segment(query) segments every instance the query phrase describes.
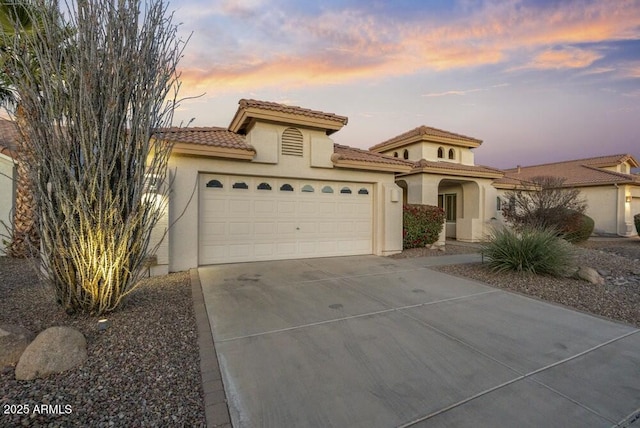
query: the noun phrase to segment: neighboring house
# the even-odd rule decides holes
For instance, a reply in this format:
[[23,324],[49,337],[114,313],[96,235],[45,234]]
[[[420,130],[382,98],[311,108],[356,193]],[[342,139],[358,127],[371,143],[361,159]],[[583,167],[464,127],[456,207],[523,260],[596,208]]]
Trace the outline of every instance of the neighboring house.
[[640,176],[631,173],[631,169],[639,166],[637,159],[628,154],[605,156],[523,167],[518,167],[506,170],[504,178],[496,180],[494,184],[503,199],[508,191],[526,186],[533,177],[540,176],[553,176],[565,179],[564,185],[569,188],[575,188],[579,189],[587,202],[586,214],[595,220],[595,234],[612,234],[624,236],[634,235],[633,215],[640,212]]
[[9,239],[11,234],[10,228],[13,220],[13,212],[15,207],[16,179],[16,169],[14,161],[18,131],[15,122],[0,118],[0,255],[5,255],[5,241]]
[[454,238],[460,241],[479,241],[484,239],[489,231],[488,227],[498,216],[496,204],[497,192],[491,183],[496,179],[501,178],[504,174],[499,169],[475,165],[473,149],[481,145],[482,141],[477,139],[426,126],[421,126],[369,148],[373,152],[411,161],[414,165],[410,171],[399,173],[396,178],[396,183],[404,189],[404,203],[438,205],[445,210],[446,226],[438,241],[444,242],[446,238]]
[[[169,166],[171,186],[168,223],[173,225],[170,230],[165,254],[159,251],[158,262],[168,271],[178,271],[202,265],[221,263],[367,254],[390,255],[402,251],[402,190],[395,183],[395,173],[409,173],[414,166],[411,162],[333,143],[330,136],[347,124],[347,118],[329,113],[267,102],[243,99],[228,128],[175,128],[163,130],[157,137],[175,143]],[[161,273],[162,266],[155,271]]]

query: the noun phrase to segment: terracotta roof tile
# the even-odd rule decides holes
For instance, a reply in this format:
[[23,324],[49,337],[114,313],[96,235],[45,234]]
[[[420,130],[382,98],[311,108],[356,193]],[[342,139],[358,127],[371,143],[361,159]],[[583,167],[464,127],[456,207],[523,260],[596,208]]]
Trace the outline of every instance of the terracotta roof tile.
[[406,167],[409,166],[413,166],[414,162],[375,153],[369,151],[351,147],[337,144],[334,144],[334,156],[337,155],[337,159],[346,160],[363,161],[373,163],[402,166]]
[[428,161],[423,159],[414,163],[416,171],[425,168],[443,169],[443,171],[448,170],[472,173],[495,174],[503,175],[503,171],[495,168],[479,165],[467,165],[450,162],[438,161]]
[[473,145],[478,145],[482,144],[482,140],[451,132],[427,126],[420,126],[418,127],[371,147],[370,150],[375,151],[379,151],[383,150],[388,146],[393,146],[394,144],[404,140],[419,136],[436,137],[446,138],[459,141],[465,143],[469,143]]
[[[505,179],[520,181],[529,181],[533,178],[539,176],[552,176],[564,178],[566,186],[585,186],[607,184],[636,183],[640,184],[640,180],[638,176],[601,169],[606,166],[613,166],[630,160],[632,164],[638,164],[633,156],[626,154],[622,155],[616,155],[574,160],[522,167],[505,170]],[[498,179],[495,184],[509,184]]]
[[255,149],[250,145],[246,143],[244,136],[229,131],[225,128],[217,127],[191,127],[181,128],[175,127],[161,130],[155,134],[161,138],[176,143],[181,143],[196,144],[237,149],[255,152]]
[[348,118],[344,116],[340,116],[333,113],[329,113],[293,106],[286,105],[273,102],[262,101],[251,99],[241,99],[239,102],[239,108],[248,108],[252,107],[285,113],[305,116],[320,119],[324,119],[339,122],[346,126]]
[[11,157],[15,157],[15,153],[17,148],[17,141],[19,138],[19,133],[18,129],[14,121],[4,119],[0,119],[0,153],[4,154]]

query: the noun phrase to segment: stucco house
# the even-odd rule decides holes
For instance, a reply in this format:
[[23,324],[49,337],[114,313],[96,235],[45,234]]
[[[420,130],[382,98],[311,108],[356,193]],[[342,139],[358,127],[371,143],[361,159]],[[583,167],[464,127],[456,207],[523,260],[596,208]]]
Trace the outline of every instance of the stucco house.
[[234,262],[366,254],[389,255],[402,251],[402,190],[396,183],[396,174],[409,172],[414,168],[412,162],[334,143],[330,136],[347,124],[348,118],[339,115],[269,102],[242,99],[228,128],[176,128],[162,130],[157,137],[175,144],[169,164],[171,189],[167,224],[172,224],[167,239],[159,251],[155,272],[178,271],[201,265]]
[[0,118],[0,256],[5,254],[4,236],[10,235],[10,231],[6,228],[10,228],[13,220],[13,211],[15,206],[16,186],[16,169],[14,160],[15,156],[16,144],[18,137],[18,131],[15,122]]
[[610,234],[624,236],[636,235],[633,223],[633,215],[640,212],[640,176],[632,173],[632,169],[639,166],[638,161],[632,156],[628,154],[615,155],[565,161],[539,165],[527,166],[519,166],[505,171],[505,176],[495,181],[494,185],[498,190],[500,197],[506,202],[505,195],[508,191],[526,186],[533,177],[540,176],[553,176],[565,179],[564,186],[579,189],[587,202],[586,214],[595,220],[594,234]]
[[404,202],[414,204],[424,204],[441,206],[445,211],[446,226],[439,240],[442,244],[446,238],[454,238],[460,241],[479,241],[484,239],[489,231],[489,227],[499,214],[495,202],[498,192],[492,185],[494,180],[503,177],[504,173],[497,169],[485,166],[475,165],[473,149],[481,146],[482,140],[426,126],[421,126],[371,147],[369,151],[412,161],[413,167],[410,171],[397,173],[396,183],[404,189]]

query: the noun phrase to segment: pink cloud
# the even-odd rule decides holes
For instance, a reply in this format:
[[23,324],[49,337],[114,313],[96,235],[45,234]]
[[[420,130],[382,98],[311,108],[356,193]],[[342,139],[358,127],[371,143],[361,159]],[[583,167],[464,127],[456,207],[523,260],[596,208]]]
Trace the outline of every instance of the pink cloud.
[[[429,22],[399,21],[351,10],[329,11],[315,18],[292,16],[278,20],[278,27],[273,30],[279,38],[255,40],[250,50],[240,46],[221,50],[224,56],[208,55],[204,53],[190,54],[189,58],[198,58],[183,64],[183,80],[188,86],[214,87],[220,90],[273,86],[292,87],[304,85],[319,85],[410,74],[425,70],[441,71],[493,64],[505,64],[505,69],[532,68],[539,69],[586,68],[602,57],[598,51],[571,47],[571,44],[640,38],[640,4],[635,1],[601,2],[563,2],[555,8],[541,9],[526,6],[517,1],[488,3],[475,13],[446,22],[434,20]],[[631,67],[628,73],[638,77],[638,68]],[[254,3],[250,1],[240,9],[248,8]],[[512,63],[516,57],[520,64]]]

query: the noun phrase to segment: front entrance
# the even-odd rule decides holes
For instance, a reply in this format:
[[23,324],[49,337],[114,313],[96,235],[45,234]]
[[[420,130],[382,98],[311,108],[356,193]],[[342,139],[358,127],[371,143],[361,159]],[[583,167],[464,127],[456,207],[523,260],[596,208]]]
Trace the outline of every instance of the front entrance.
[[457,193],[448,193],[444,194],[438,194],[438,206],[444,210],[445,214],[445,234],[446,238],[456,238],[457,202]]

